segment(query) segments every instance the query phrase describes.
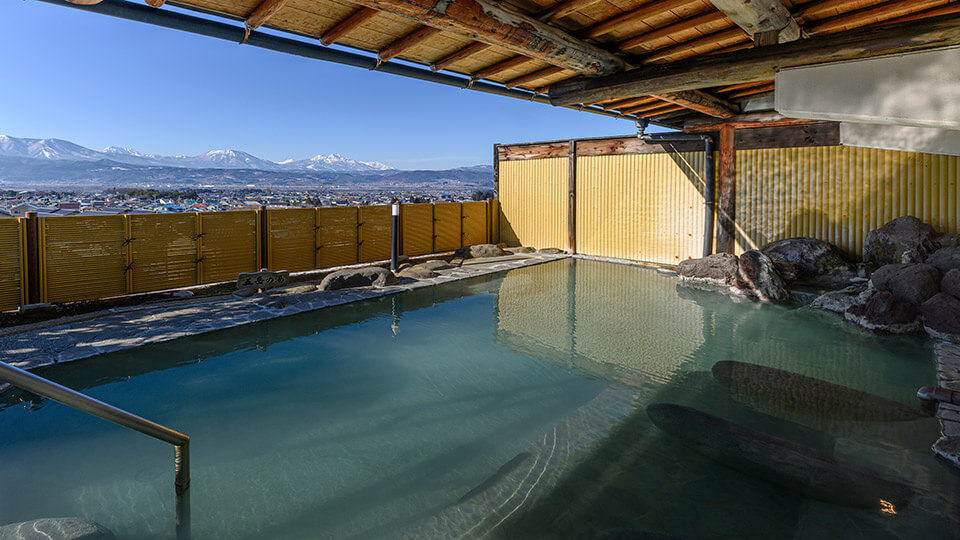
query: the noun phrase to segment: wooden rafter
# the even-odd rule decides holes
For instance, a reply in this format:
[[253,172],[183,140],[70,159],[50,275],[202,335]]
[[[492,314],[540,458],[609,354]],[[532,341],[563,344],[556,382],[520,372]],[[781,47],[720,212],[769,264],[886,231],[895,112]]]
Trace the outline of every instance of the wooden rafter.
[[724,13],[737,25],[753,38],[757,38],[759,34],[773,34],[774,42],[787,42],[801,38],[800,26],[780,0],[709,0],[715,7]]
[[728,42],[732,40],[745,41],[749,41],[749,37],[740,27],[734,27],[729,29],[714,33],[686,42],[682,43],[670,48],[661,50],[648,56],[644,57],[643,63],[654,63],[666,61],[674,57],[693,52],[701,48],[719,48],[720,44]]
[[165,0],[145,0],[145,3],[153,7],[158,8],[163,6],[165,2]]
[[423,26],[406,35],[392,42],[378,52],[378,58],[382,61],[387,61],[401,54],[405,51],[423,42],[433,36],[442,32],[438,29],[427,26]]
[[851,26],[858,26],[877,21],[883,21],[914,12],[935,7],[942,5],[943,0],[898,0],[894,1],[888,1],[868,8],[847,13],[839,16],[824,20],[807,28],[811,34],[815,34],[839,31]]
[[632,38],[617,45],[620,50],[627,50],[643,46],[649,43],[690,30],[699,26],[711,24],[716,24],[722,21],[728,21],[727,28],[733,24],[724,13],[717,11],[712,11],[690,19],[684,20]]
[[795,16],[799,23],[803,25],[808,22],[844,13],[844,12],[856,9],[862,5],[863,0],[824,0],[807,6],[800,10]]
[[555,66],[550,66],[505,82],[504,84],[507,88],[511,88],[519,86],[523,86],[529,83],[542,78],[554,75],[563,71],[565,69]]
[[773,83],[773,80],[767,81],[755,81],[730,85],[721,88],[716,91],[719,93],[723,93],[732,92],[743,89],[747,88],[751,88],[768,84]]
[[574,12],[587,7],[600,1],[601,0],[568,0],[559,3],[537,17],[538,19],[545,22],[550,22],[561,19]]
[[490,45],[480,42],[474,42],[435,62],[430,66],[433,71],[444,69],[450,65],[489,48]]
[[649,18],[657,16],[687,4],[695,0],[662,0],[646,4],[636,9],[626,12],[614,17],[601,22],[584,30],[580,35],[585,38],[595,38],[614,31],[620,27],[637,19]]
[[960,3],[952,3],[936,8],[896,18],[886,22],[891,23],[906,22],[921,19],[956,13],[960,12]]
[[617,75],[593,79],[583,78],[556,83],[550,86],[551,103],[555,105],[569,105],[587,102],[620,99],[629,97],[712,87],[773,78],[778,69],[838,61],[860,59],[960,45],[960,15],[955,14],[940,17],[851,31],[776,45],[702,57],[664,65],[646,66]]
[[632,98],[624,100],[619,100],[602,104],[600,105],[606,110],[619,110],[638,106],[654,102],[659,100],[658,98],[651,96],[644,96],[646,97]]
[[774,91],[775,87],[773,82],[761,86],[745,89],[725,95],[725,97],[729,99],[737,99]]
[[324,45],[331,45],[339,40],[351,31],[355,29],[376,15],[379,11],[366,7],[362,7],[341,21],[321,35],[320,40]]
[[654,95],[659,99],[711,116],[719,118],[727,118],[732,117],[739,113],[739,107],[732,103],[699,90],[688,90]]
[[680,110],[687,110],[686,107],[665,102],[659,102],[659,103],[642,107],[620,111],[622,114],[629,115],[635,115],[645,117],[650,117],[677,111]]
[[258,28],[283,7],[290,0],[265,0],[247,16],[244,22],[247,28],[253,30]]
[[502,3],[491,0],[458,0],[454,2],[434,0],[350,0],[355,4],[405,17],[429,26],[468,36],[477,41],[492,45],[585,75],[608,75],[622,71],[627,65],[615,54],[576,38],[564,31],[524,14],[509,9]]
[[521,55],[517,55],[484,68],[470,75],[472,79],[487,79],[495,75],[523,64],[531,61],[534,59]]

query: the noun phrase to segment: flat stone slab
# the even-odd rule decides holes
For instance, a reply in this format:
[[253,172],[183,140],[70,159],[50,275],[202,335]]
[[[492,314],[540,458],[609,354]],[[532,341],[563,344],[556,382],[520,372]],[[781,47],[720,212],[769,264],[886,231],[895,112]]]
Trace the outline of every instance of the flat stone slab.
[[[942,437],[933,445],[932,449],[936,454],[960,467],[960,407],[946,403],[938,403],[937,416],[941,424]],[[943,341],[938,341],[934,347],[937,366],[938,382],[939,386],[953,390],[960,390],[960,344]]]
[[[382,287],[365,287],[321,292],[314,284],[299,284],[275,289],[240,299],[232,294],[217,297],[193,298],[156,304],[111,309],[65,320],[59,319],[31,325],[0,329],[0,360],[26,370],[90,357],[109,352],[166,341],[274,318],[306,312],[424,287],[562,259],[570,256],[534,253],[484,259],[469,259],[470,263],[462,267],[438,269],[436,277]],[[0,394],[9,389],[9,385],[0,382]]]

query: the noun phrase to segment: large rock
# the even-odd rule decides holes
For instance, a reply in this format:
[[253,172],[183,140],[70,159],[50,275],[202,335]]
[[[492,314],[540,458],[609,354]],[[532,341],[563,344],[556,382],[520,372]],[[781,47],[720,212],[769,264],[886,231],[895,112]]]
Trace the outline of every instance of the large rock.
[[960,269],[960,247],[945,247],[936,251],[926,259],[926,263],[935,267],[942,272],[945,273],[952,269]]
[[422,263],[415,265],[421,268],[432,271],[444,270],[453,268],[455,267],[445,261],[441,260],[430,260]]
[[[410,266],[397,272],[397,277],[415,279],[419,280],[432,278],[438,275],[431,267],[435,266],[428,263],[418,264],[419,265]],[[447,265],[445,266],[448,268],[451,266]]]
[[842,252],[835,245],[814,238],[806,237],[794,237],[772,242],[762,247],[760,250],[776,262],[781,261],[788,261],[800,266],[807,275],[819,275],[840,268],[848,268]]
[[948,294],[956,298],[960,299],[960,269],[952,269],[944,274],[940,286],[941,292]]
[[875,331],[901,334],[918,332],[922,328],[919,309],[909,303],[898,301],[890,291],[875,291],[864,304],[854,305],[845,312],[845,319],[869,330]]
[[873,291],[867,282],[855,283],[843,289],[833,291],[829,291],[819,296],[808,305],[809,308],[838,313],[844,313],[850,308],[855,305],[865,303]]
[[790,295],[786,288],[783,280],[776,270],[772,259],[761,251],[757,250],[750,250],[740,255],[737,279],[737,287],[745,292],[761,301],[768,302],[783,302],[790,299]]
[[463,259],[487,257],[499,257],[511,254],[497,245],[491,244],[476,244],[478,245],[465,246],[455,251],[454,257]]
[[943,339],[954,342],[960,343],[960,300],[950,295],[941,292],[926,301],[921,308],[924,319],[923,325],[928,334],[936,338]]
[[96,522],[80,518],[45,518],[7,525],[0,527],[0,540],[115,540],[115,534]]
[[898,301],[906,302],[918,307],[922,305],[925,301],[939,292],[940,288],[940,273],[934,266],[927,264],[889,264],[880,268],[873,273],[870,279],[874,286],[878,290],[891,292]]
[[725,286],[735,284],[738,270],[738,256],[726,253],[718,253],[703,258],[683,260],[678,265],[678,273],[682,280],[687,280]]
[[366,268],[341,270],[330,274],[325,277],[320,284],[319,289],[324,291],[348,288],[372,286],[381,287],[398,283],[399,280],[393,273],[386,269],[378,267],[368,267]]
[[863,261],[875,263],[879,265],[903,262],[902,258],[905,252],[911,252],[910,259],[916,261],[921,261],[925,258],[924,254],[932,253],[939,246],[936,242],[938,236],[933,227],[912,216],[902,216],[891,221],[880,228],[869,232],[865,240],[862,251]]

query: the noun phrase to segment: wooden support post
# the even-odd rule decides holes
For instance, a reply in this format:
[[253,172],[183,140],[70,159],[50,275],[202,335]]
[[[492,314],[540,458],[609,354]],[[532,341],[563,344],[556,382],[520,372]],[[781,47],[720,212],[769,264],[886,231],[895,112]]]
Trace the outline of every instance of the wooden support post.
[[258,207],[258,217],[260,225],[260,268],[265,269],[269,268],[269,224],[267,208],[264,204]]
[[718,204],[717,221],[718,225],[715,253],[733,253],[735,249],[736,230],[735,225],[736,214],[735,209],[736,181],[735,128],[728,123],[720,126],[719,147]]
[[576,233],[576,210],[577,212],[576,197],[577,153],[576,148],[577,144],[577,140],[570,140],[569,143],[568,196],[568,242],[567,251],[573,254],[577,254]]
[[40,272],[39,268],[40,264],[39,241],[39,220],[37,212],[26,212],[25,216],[26,220],[26,255],[27,291],[27,304],[35,304],[41,302],[40,293]]

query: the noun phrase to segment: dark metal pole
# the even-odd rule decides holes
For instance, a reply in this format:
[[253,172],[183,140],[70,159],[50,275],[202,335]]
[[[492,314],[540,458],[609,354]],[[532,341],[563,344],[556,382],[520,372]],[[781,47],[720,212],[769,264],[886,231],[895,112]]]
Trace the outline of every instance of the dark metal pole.
[[26,220],[26,253],[21,256],[25,257],[27,277],[27,304],[35,304],[40,302],[39,239],[39,220],[37,212],[26,212],[25,216]]
[[393,202],[391,206],[392,208],[391,250],[391,257],[390,270],[396,273],[398,265],[400,222],[400,206],[399,202]]

